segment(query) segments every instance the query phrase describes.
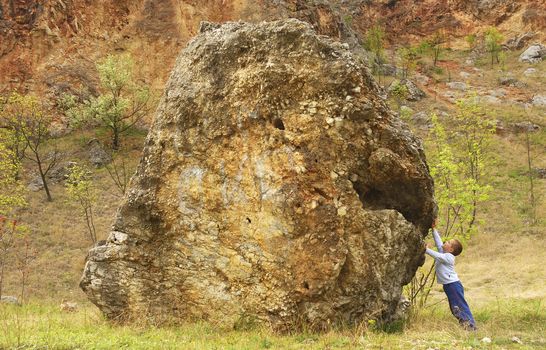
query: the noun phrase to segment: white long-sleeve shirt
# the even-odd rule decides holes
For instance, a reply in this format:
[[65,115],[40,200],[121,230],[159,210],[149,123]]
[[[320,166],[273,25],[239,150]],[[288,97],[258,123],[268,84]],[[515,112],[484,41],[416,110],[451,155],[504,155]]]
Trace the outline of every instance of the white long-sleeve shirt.
[[437,280],[439,284],[448,284],[453,282],[460,281],[454,267],[455,263],[455,256],[450,253],[444,253],[442,246],[442,241],[437,230],[433,228],[433,235],[434,239],[438,252],[428,248],[426,249],[426,253],[434,258],[436,265],[435,265]]

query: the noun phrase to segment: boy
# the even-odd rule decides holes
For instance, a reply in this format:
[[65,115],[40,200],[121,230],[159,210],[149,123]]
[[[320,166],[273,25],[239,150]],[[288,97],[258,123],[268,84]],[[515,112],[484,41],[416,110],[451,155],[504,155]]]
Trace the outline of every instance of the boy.
[[435,228],[436,220],[432,225],[434,239],[438,252],[431,249],[427,246],[426,253],[435,259],[435,266],[437,279],[438,283],[443,285],[443,289],[447,296],[451,312],[458,320],[463,327],[470,330],[476,330],[475,320],[464,297],[464,289],[454,269],[455,259],[462,251],[462,245],[458,240],[454,239],[448,241],[443,244],[438,232]]

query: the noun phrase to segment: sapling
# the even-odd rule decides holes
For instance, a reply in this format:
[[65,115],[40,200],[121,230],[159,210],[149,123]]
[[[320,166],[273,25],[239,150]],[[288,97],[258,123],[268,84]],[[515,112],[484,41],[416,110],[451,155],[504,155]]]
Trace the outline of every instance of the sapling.
[[412,47],[402,47],[397,50],[398,56],[400,57],[402,70],[402,78],[406,78],[410,76],[411,72],[416,68],[419,56],[416,48]]
[[504,39],[503,35],[494,27],[490,27],[485,31],[484,40],[487,51],[491,54],[491,66],[493,66],[494,62],[500,63],[499,53],[501,50],[501,44]]
[[28,278],[31,271],[30,267],[32,262],[36,257],[36,250],[32,246],[26,229],[23,229],[16,239],[15,248],[16,267],[20,274],[20,299],[21,303],[24,303],[26,299],[27,286],[28,282]]
[[441,31],[436,31],[433,35],[428,41],[433,60],[433,66],[436,66],[441,54],[444,49],[444,46],[447,40],[446,37],[445,33]]
[[469,51],[471,51],[475,49],[477,42],[477,35],[475,34],[470,34],[466,36],[464,38],[467,44]]
[[373,63],[372,68],[374,72],[378,74],[379,81],[381,78],[381,67],[385,60],[384,55],[384,40],[385,34],[383,29],[380,25],[376,25],[368,30],[365,41],[365,46],[368,50],[372,52],[373,56]]
[[130,171],[127,164],[125,156],[118,154],[121,152],[117,152],[113,152],[111,156],[112,160],[113,161],[105,166],[108,173],[110,177],[116,186],[122,196],[125,194],[131,175]]
[[534,179],[534,172],[532,166],[531,149],[531,145],[529,133],[529,129],[526,129],[525,136],[527,155],[528,170],[529,186],[530,184],[529,192],[529,196],[531,211],[531,223],[536,225],[536,204],[535,200]]
[[80,206],[87,228],[87,236],[94,245],[97,241],[97,237],[94,222],[94,217],[93,208],[96,201],[96,195],[90,172],[87,168],[77,165],[73,165],[70,170],[70,172],[66,181],[66,186],[69,198]]
[[408,96],[409,91],[407,86],[398,80],[397,82],[395,82],[391,90],[391,94],[395,100],[397,105],[397,109],[400,116],[401,109],[403,102]]

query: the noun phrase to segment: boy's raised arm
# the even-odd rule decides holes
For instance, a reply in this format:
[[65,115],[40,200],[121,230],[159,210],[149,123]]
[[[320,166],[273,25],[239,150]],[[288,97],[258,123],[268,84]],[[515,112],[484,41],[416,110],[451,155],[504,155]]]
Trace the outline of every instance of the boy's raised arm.
[[442,247],[443,243],[439,234],[437,230],[433,226],[433,236],[435,243],[436,246],[439,253],[443,253],[443,249]]

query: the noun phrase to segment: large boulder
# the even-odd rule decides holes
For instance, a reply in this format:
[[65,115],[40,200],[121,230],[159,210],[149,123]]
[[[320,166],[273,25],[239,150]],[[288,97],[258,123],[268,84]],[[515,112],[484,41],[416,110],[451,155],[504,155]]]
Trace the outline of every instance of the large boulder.
[[408,283],[423,260],[423,241],[434,215],[433,186],[421,144],[378,96],[380,91],[363,62],[344,45],[315,34],[309,25],[293,19],[260,24],[228,23],[220,26],[207,23],[179,56],[146,141],[142,158],[106,243],[90,250],[80,285],[90,298],[109,318],[167,317],[184,320],[203,319],[228,326],[250,319],[271,324],[281,330],[308,323],[320,328],[334,322],[357,322],[371,318],[390,321],[400,303],[402,286]]

